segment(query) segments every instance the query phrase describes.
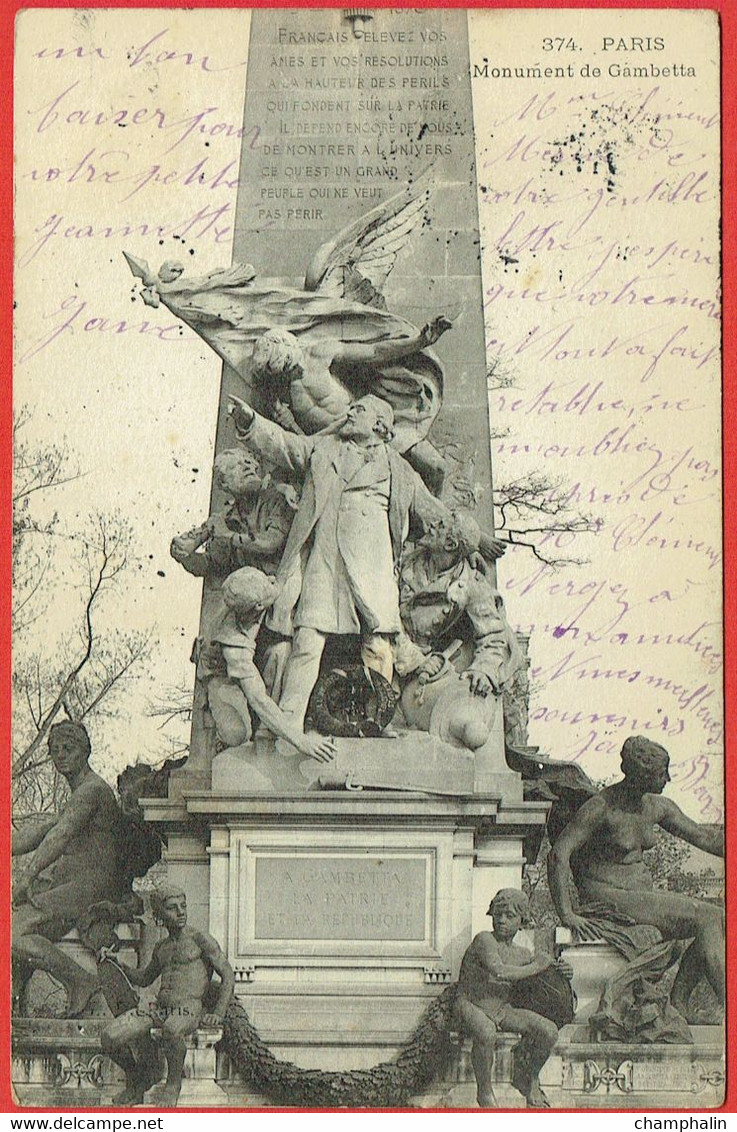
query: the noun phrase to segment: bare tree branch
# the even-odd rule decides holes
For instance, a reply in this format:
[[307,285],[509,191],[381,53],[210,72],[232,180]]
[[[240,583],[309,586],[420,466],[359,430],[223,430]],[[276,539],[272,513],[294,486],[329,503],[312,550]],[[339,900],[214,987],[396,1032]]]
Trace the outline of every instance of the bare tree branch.
[[117,668],[109,672],[105,679],[100,681],[99,691],[77,716],[79,722],[95,710],[104,698],[108,696],[113,690],[130,672],[137,662],[147,655],[151,641],[151,635],[147,634],[140,637],[135,647],[131,647],[127,656],[120,660]]
[[103,542],[102,553],[102,560],[95,574],[90,571],[90,593],[85,604],[83,637],[84,647],[82,655],[64,679],[50,707],[46,712],[38,727],[37,733],[18,760],[13,765],[12,771],[15,775],[33,755],[46,737],[51,726],[62,707],[65,699],[74,682],[87,664],[91,656],[94,639],[92,617],[95,604],[104,584],[109,559]]
[[[14,420],[13,562],[15,598],[13,621],[15,645],[14,672],[14,728],[12,766],[14,796],[22,801],[22,807],[48,808],[63,787],[50,764],[45,745],[52,723],[63,714],[75,719],[114,714],[120,689],[137,674],[137,667],[150,652],[151,634],[104,633],[104,594],[117,585],[130,561],[131,531],[118,515],[92,515],[86,523],[69,529],[57,512],[44,511],[50,490],[73,482],[83,474],[66,442],[49,444],[27,440],[26,427],[32,418],[28,409],[21,407]],[[80,590],[78,620],[74,622],[77,597],[66,608],[70,627],[52,645],[34,644],[27,630],[46,613],[55,587]]]
[[507,360],[498,355],[492,359],[487,370],[487,387],[489,391],[514,387],[516,383],[516,377],[513,368]]
[[571,493],[566,487],[563,479],[554,479],[542,473],[533,472],[514,480],[508,481],[494,487],[493,496],[496,520],[495,525],[496,533],[513,545],[522,546],[532,551],[534,558],[553,568],[585,564],[586,558],[550,553],[542,549],[553,535],[597,533],[601,526],[601,520],[593,515],[576,511],[571,505]]
[[531,550],[534,558],[553,569],[561,568],[564,566],[581,566],[586,564],[587,560],[582,558],[559,556],[547,556],[542,553],[536,543],[510,537],[507,541],[511,545],[524,547]]

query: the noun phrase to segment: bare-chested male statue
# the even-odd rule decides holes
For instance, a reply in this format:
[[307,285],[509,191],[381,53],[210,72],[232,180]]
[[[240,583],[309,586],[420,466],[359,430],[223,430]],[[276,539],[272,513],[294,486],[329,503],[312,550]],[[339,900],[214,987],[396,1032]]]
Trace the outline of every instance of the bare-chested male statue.
[[[180,1094],[187,1046],[186,1040],[198,1027],[215,1028],[220,1026],[233,993],[235,979],[233,970],[216,941],[207,933],[193,929],[187,925],[187,902],[185,893],[175,885],[162,885],[151,896],[151,904],[155,917],[167,930],[168,936],[155,946],[149,965],[139,971],[119,962],[130,983],[140,987],[150,986],[159,976],[161,980],[156,1002],[149,1010],[138,1008],[130,1010],[116,1018],[107,1026],[101,1037],[102,1050],[125,1070],[126,1088],[113,1099],[113,1104],[133,1105],[142,1103],[145,1091],[155,1083],[151,1078],[151,1059],[141,1054],[150,1050],[150,1035],[152,1027],[160,1029],[160,1044],[167,1063],[167,1078],[156,1103],[164,1107],[174,1107]],[[213,971],[221,978],[213,1010],[208,1011],[206,1003]]]

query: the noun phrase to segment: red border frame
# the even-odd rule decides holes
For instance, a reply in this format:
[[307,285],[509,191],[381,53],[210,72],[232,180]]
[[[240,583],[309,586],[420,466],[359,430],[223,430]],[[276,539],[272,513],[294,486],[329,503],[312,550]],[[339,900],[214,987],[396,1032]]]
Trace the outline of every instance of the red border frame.
[[[0,753],[4,755],[0,775],[0,812],[7,815],[10,805],[10,686],[11,527],[12,364],[13,198],[13,58],[15,14],[23,8],[79,8],[81,0],[56,0],[52,4],[33,0],[2,0],[0,7],[0,43],[6,44],[6,55],[0,67],[0,104],[6,108],[0,135],[0,273],[7,292],[0,343],[0,653]],[[736,273],[737,231],[731,209],[736,206],[737,161],[724,159],[737,154],[737,6],[730,0],[501,0],[491,3],[468,0],[414,0],[417,7],[503,8],[699,9],[716,11],[721,19],[722,113],[722,261],[725,286],[724,327],[737,318],[737,301],[731,286]],[[727,486],[737,471],[737,436],[725,427],[737,412],[737,379],[733,356],[723,330],[723,435],[725,687],[726,718],[725,757],[726,828],[732,830],[732,810],[737,807],[737,771],[726,754],[731,748],[731,695],[737,682],[732,664],[733,651],[737,648],[737,632],[725,630],[736,614],[737,582],[732,565],[737,538],[735,505]],[[737,1112],[737,1032],[730,1043],[730,1024],[737,1013],[737,883],[727,884],[727,1086],[724,1106],[709,1110],[713,1115]],[[30,1114],[49,1110],[15,1105],[10,1085],[10,949],[4,946],[0,954],[0,1112]],[[251,0],[247,6],[237,0],[187,0],[186,5],[162,4],[152,0],[83,0],[85,8],[173,8],[282,7],[288,5],[262,0]],[[10,868],[0,867],[0,907],[6,912],[1,922],[10,923]],[[726,874],[729,878],[737,867],[737,844],[734,835],[727,837]],[[10,822],[6,822],[0,835],[0,861],[10,862]],[[343,7],[334,0],[292,0],[290,7]],[[371,7],[391,7],[394,0],[375,0]],[[118,1110],[98,1108],[77,1110],[101,1114]],[[612,1110],[634,1115],[649,1110]],[[668,1110],[668,1115],[681,1111],[694,1115],[698,1110]],[[551,1113],[593,1111],[554,1109]],[[214,1110],[179,1109],[190,1112]]]

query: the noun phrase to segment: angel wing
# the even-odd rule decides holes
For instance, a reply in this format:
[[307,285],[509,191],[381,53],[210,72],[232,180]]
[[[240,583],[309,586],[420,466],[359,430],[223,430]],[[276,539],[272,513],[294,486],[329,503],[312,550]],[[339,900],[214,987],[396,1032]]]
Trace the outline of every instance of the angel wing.
[[342,229],[335,238],[325,243],[318,249],[307,270],[304,286],[307,290],[385,309],[382,289],[400,253],[414,230],[423,221],[432,188],[427,170],[413,184]]

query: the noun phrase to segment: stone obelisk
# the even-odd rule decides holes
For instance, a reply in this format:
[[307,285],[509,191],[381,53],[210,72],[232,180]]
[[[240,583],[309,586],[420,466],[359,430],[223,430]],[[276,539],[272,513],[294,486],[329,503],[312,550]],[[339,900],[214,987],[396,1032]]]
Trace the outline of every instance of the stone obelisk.
[[473,509],[485,530],[492,526],[490,450],[476,177],[466,14],[461,11],[400,12],[376,9],[362,17],[358,10],[253,11],[244,121],[260,128],[246,130],[240,166],[234,260],[254,264],[258,273],[301,288],[311,256],[344,227],[425,174],[431,186],[426,221],[399,257],[384,289],[388,309],[421,327],[436,315],[445,314],[456,324],[434,347],[447,373],[441,414],[433,427],[432,439],[450,466],[443,498]]
[[[467,789],[438,790],[249,788],[235,770],[216,774],[212,730],[205,727],[201,688],[196,699],[191,756],[163,801],[147,803],[146,814],[168,831],[169,869],[185,880],[193,915],[223,944],[238,976],[237,991],[263,1036],[276,1052],[305,1066],[332,1068],[372,1065],[397,1051],[440,986],[456,977],[461,957],[497,888],[520,883],[526,839],[541,829],[547,807],[523,802],[520,779],[505,764],[502,720],[482,751],[464,755],[471,767]],[[441,408],[428,437],[444,464],[443,502],[472,512],[485,532],[492,533],[491,467],[474,140],[466,15],[464,11],[264,9],[253,11],[233,262],[253,264],[258,280],[299,291],[314,253],[346,226],[417,181],[431,185],[424,219],[398,257],[383,287],[387,310],[419,328],[442,314],[454,324],[434,348],[444,373]],[[225,367],[216,448],[232,448],[238,441],[226,408],[229,392],[262,407],[262,390]]]

